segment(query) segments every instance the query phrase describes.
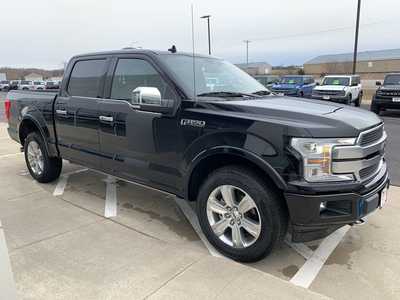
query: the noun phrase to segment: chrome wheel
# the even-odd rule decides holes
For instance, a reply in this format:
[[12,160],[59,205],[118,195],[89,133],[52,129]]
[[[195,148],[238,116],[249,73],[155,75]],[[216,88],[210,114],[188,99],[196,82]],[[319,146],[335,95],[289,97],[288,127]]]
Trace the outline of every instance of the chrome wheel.
[[35,141],[30,141],[27,148],[27,158],[31,169],[34,174],[39,176],[43,173],[44,167],[44,159],[43,154],[40,148],[38,143]]
[[207,218],[212,230],[217,237],[226,244],[235,248],[246,248],[256,242],[260,235],[261,231],[261,219],[258,207],[253,199],[245,192],[240,188],[230,185],[222,185],[213,190],[209,196],[207,202]]

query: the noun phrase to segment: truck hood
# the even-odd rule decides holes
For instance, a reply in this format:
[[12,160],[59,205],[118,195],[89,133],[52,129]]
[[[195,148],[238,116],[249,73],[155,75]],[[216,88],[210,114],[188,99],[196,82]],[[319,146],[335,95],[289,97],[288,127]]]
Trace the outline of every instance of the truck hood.
[[313,89],[320,91],[343,91],[345,88],[345,86],[331,85],[324,85],[320,86],[317,86]]
[[261,99],[247,100],[219,101],[204,103],[207,113],[258,121],[266,123],[266,129],[269,123],[273,129],[277,124],[286,127],[286,133],[291,136],[312,137],[356,137],[362,131],[382,123],[382,121],[376,114],[362,109],[330,102],[307,99],[288,97],[268,96]]

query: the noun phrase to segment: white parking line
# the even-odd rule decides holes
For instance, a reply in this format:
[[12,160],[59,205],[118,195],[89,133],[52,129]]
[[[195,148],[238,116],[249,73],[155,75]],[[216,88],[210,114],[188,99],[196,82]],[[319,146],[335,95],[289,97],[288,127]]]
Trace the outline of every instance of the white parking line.
[[76,174],[87,171],[88,169],[86,168],[84,169],[82,169],[66,173],[60,176],[60,178],[59,178],[55,189],[53,193],[53,196],[59,196],[63,195],[65,189],[70,175]]
[[108,218],[117,216],[117,185],[116,178],[109,175],[105,181],[107,185],[106,186],[106,197],[105,204],[104,217]]
[[17,299],[16,288],[13,276],[10,262],[9,258],[8,251],[2,226],[0,220],[0,279],[0,283],[1,299],[8,299],[12,300]]
[[328,258],[343,238],[344,236],[351,227],[349,226],[344,226],[334,232],[323,240],[320,245],[290,281],[290,282],[294,284],[305,288],[309,288]]
[[17,156],[24,154],[21,152],[16,153],[10,154],[0,155],[0,159],[5,158]]
[[188,202],[186,200],[176,197],[175,196],[175,201],[176,203],[183,213],[192,226],[195,231],[206,247],[211,255],[215,257],[224,257],[212,246],[204,235],[202,231],[196,214],[190,206]]
[[303,243],[294,243],[290,241],[290,237],[286,237],[285,239],[285,243],[299,254],[304,258],[307,260],[310,259],[313,254],[313,251],[308,246]]

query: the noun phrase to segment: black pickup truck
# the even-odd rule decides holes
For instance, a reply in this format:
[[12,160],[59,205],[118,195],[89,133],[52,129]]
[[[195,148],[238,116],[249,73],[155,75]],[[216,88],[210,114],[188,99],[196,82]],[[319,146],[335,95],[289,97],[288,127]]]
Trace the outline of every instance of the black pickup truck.
[[375,82],[378,88],[372,100],[371,105],[371,111],[372,111],[379,115],[382,110],[389,109],[400,109],[400,73],[392,73],[386,75],[383,84],[379,81]]
[[386,135],[382,120],[373,113],[356,108],[333,103],[274,95],[254,79],[226,61],[208,56],[145,50],[123,50],[81,55],[72,58],[67,67],[59,92],[12,91],[7,95],[6,108],[9,136],[22,144],[29,173],[38,181],[43,183],[55,180],[60,175],[63,159],[133,182],[161,190],[197,203],[197,213],[203,232],[212,244],[224,254],[239,261],[255,261],[269,254],[273,248],[290,231],[293,242],[307,241],[323,237],[342,226],[362,222],[363,217],[385,204],[389,180],[384,154]]

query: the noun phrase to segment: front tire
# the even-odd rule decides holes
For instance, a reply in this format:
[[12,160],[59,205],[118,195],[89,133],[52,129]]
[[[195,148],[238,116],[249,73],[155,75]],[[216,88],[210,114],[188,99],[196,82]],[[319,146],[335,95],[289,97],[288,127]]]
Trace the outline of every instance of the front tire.
[[49,156],[46,150],[42,136],[36,132],[32,132],[26,137],[24,145],[24,151],[26,164],[29,171],[32,177],[37,181],[41,183],[47,183],[53,181],[58,178],[61,172],[62,168],[62,159],[58,157],[49,157]]
[[362,100],[363,95],[361,92],[355,102],[355,106],[358,107],[360,107]]
[[211,244],[223,254],[237,261],[246,262],[256,261],[268,255],[272,250],[286,235],[288,220],[286,209],[283,205],[283,199],[279,199],[279,195],[272,186],[267,185],[257,174],[246,168],[238,166],[229,166],[218,169],[211,174],[201,187],[197,199],[197,213],[202,230]]

